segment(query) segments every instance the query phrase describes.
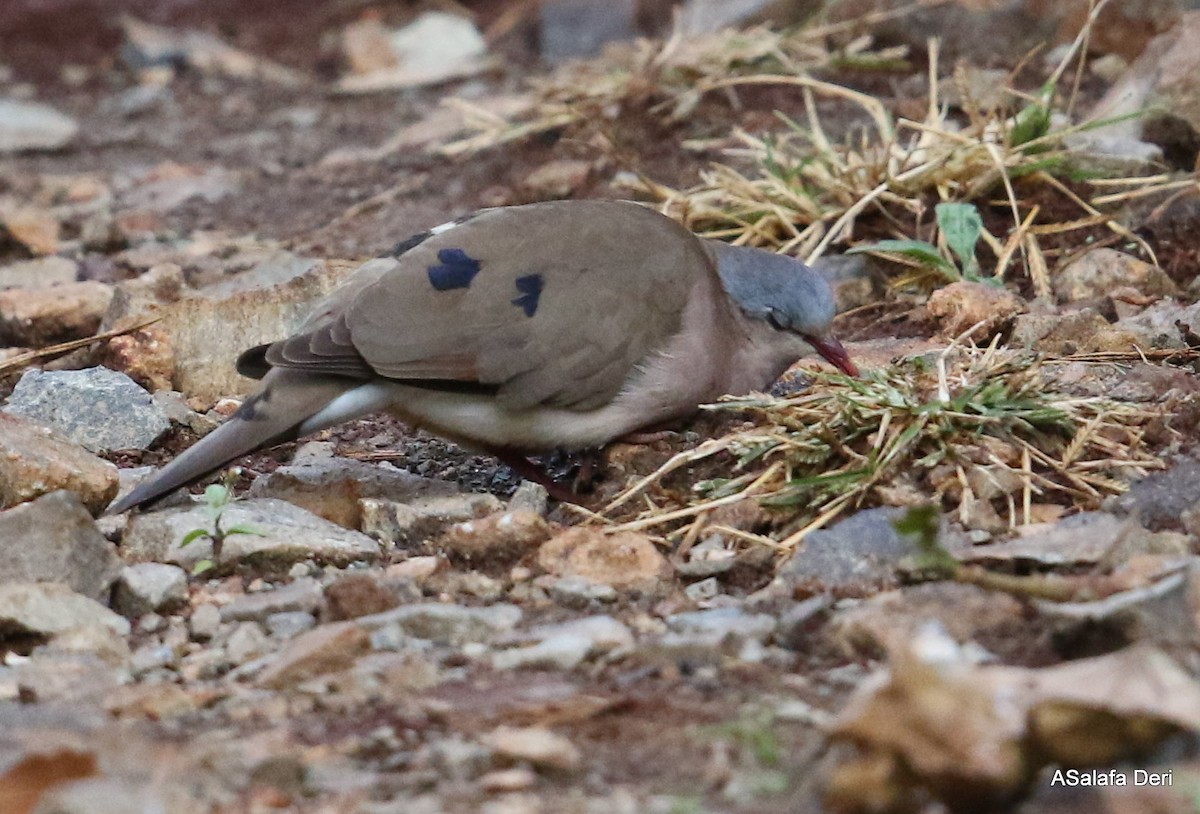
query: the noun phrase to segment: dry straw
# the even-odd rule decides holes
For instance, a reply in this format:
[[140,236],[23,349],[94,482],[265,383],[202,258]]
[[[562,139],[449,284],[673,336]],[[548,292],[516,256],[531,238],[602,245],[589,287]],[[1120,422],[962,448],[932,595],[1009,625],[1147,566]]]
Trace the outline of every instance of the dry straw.
[[[614,530],[653,530],[672,537],[694,536],[715,510],[747,499],[762,505],[778,547],[790,549],[811,531],[853,509],[880,504],[906,505],[938,500],[967,525],[1006,523],[1013,526],[1030,522],[1035,502],[1094,508],[1108,495],[1123,492],[1131,480],[1163,465],[1143,436],[1161,414],[1142,405],[1054,392],[1044,363],[1032,354],[1000,348],[995,341],[986,348],[953,345],[934,357],[913,357],[857,378],[821,373],[811,391],[788,398],[748,397],[725,401],[708,409],[740,411],[751,419],[750,425],[675,456],[658,470],[627,489],[604,510]],[[680,502],[678,490],[662,488],[669,477],[717,454],[726,457],[728,476],[695,484],[689,498]]]

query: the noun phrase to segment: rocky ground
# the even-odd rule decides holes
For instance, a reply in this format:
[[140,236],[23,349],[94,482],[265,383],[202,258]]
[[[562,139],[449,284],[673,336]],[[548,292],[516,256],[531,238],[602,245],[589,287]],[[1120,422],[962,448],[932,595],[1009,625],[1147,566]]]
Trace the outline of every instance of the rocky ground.
[[[548,64],[592,52],[605,29],[616,39],[669,33],[661,4],[551,3],[468,3],[475,17],[421,17],[405,4],[294,3],[287,14],[230,3],[10,2],[0,9],[0,367],[0,813],[295,812],[329,814],[1054,811],[1189,812],[1200,806],[1200,501],[1196,185],[1200,19],[1177,3],[1113,3],[1094,25],[1079,80],[1058,86],[1078,120],[1127,93],[1172,112],[1074,140],[1053,195],[1012,174],[1028,235],[1008,244],[1013,222],[1003,184],[976,198],[1001,255],[1022,258],[1000,285],[963,272],[932,287],[886,261],[825,263],[844,307],[838,330],[867,371],[925,370],[949,392],[965,386],[986,345],[1041,354],[1039,387],[1100,410],[1049,458],[990,441],[957,448],[925,480],[895,472],[819,529],[796,535],[795,509],[762,509],[754,499],[691,507],[694,484],[734,474],[733,455],[692,460],[617,509],[609,502],[626,487],[709,438],[753,429],[762,412],[706,414],[662,442],[611,448],[585,509],[559,505],[497,463],[375,417],[248,457],[225,480],[135,516],[101,516],[114,497],[225,419],[249,386],[231,367],[241,349],[280,337],[361,260],[477,207],[565,197],[646,197],[691,220],[702,217],[710,161],[749,162],[735,132],[786,132],[774,110],[806,122],[805,95],[794,88],[745,88],[691,99],[685,90],[714,80],[710,61],[654,72],[679,53],[647,60],[613,92],[611,62],[593,62],[587,91],[567,98]],[[837,3],[804,53],[785,43],[722,63],[731,71],[822,54],[821,81],[869,94],[893,117],[922,118],[929,98],[927,35],[942,36],[943,103],[966,112],[965,96],[1011,79],[1033,99],[1080,29],[1087,5],[1022,3],[995,12],[950,2],[852,24],[866,4]],[[901,217],[866,208],[829,253],[882,237],[928,237],[937,183]],[[837,95],[817,105],[831,140],[860,138],[863,113]],[[688,2],[679,24],[701,31],[721,4]],[[775,4],[768,19],[793,23],[805,4]],[[803,371],[788,390],[840,387]],[[1102,209],[1071,208],[1102,194],[1118,195]],[[1058,772],[1082,771],[1085,782],[1054,782]]]

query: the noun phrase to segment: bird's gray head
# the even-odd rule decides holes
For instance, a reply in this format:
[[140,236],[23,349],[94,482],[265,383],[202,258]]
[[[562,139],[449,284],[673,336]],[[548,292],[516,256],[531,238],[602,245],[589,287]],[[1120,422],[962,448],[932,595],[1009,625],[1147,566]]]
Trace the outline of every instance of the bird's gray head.
[[804,264],[790,257],[751,247],[736,247],[720,241],[707,241],[716,258],[718,271],[724,288],[746,316],[767,322],[775,329],[801,335],[822,356],[849,375],[857,375],[857,369],[840,343],[829,334],[836,309],[833,292],[826,280]]

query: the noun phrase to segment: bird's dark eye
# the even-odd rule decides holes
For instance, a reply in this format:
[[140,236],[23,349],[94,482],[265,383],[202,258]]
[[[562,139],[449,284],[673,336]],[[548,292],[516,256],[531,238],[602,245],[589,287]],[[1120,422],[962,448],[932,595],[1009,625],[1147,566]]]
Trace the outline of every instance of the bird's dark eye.
[[779,330],[787,330],[791,327],[790,322],[785,314],[775,309],[769,309],[767,312],[767,320],[773,327]]

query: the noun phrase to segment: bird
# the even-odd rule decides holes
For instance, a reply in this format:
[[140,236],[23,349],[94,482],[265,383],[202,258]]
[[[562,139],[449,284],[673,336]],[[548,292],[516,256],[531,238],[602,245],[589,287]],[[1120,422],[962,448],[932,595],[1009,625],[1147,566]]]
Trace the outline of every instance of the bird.
[[[850,376],[859,374],[843,345],[829,332],[836,308],[830,286],[819,274],[790,256],[698,237],[674,220],[646,206],[627,201],[575,200],[490,208],[411,237],[391,251],[360,266],[320,304],[292,336],[245,351],[236,362],[240,373],[262,381],[229,419],[114,504],[108,515],[149,504],[222,468],[240,456],[376,412],[387,411],[412,426],[519,465],[530,453],[595,449],[630,434],[687,416],[705,402],[765,389],[799,358],[816,353]],[[527,477],[528,467],[513,467]]]

